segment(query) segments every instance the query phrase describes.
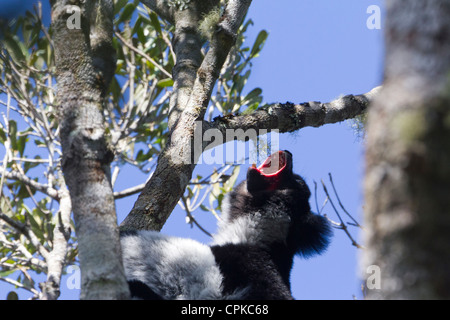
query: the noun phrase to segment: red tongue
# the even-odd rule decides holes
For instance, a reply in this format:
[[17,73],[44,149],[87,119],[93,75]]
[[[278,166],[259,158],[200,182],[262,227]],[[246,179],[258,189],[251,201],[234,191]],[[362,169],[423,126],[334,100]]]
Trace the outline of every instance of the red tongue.
[[286,164],[285,154],[284,153],[280,151],[273,154],[265,160],[266,161],[257,168],[257,169],[262,175],[267,176],[275,176],[281,172],[285,168]]

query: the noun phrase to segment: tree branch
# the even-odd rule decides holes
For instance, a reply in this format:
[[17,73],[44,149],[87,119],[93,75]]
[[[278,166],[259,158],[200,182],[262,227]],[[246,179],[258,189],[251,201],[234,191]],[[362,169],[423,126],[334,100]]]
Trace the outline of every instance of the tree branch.
[[31,292],[32,294],[33,292],[34,298],[35,298],[39,296],[39,292],[35,289],[31,287],[25,285],[17,281],[7,278],[0,277],[0,280],[15,286],[19,288],[21,288]]
[[126,197],[140,192],[144,189],[145,185],[145,183],[120,191],[116,192],[114,192],[114,198],[117,199],[125,198]]
[[42,192],[56,200],[59,200],[59,196],[57,190],[46,185],[39,183],[24,175],[16,171],[13,171],[9,172],[0,167],[0,175],[1,175],[8,179],[11,179],[19,181],[41,192]]
[[207,122],[203,122],[203,129],[217,129],[226,137],[226,130],[233,129],[231,130],[241,129],[245,130],[252,129],[277,129],[281,133],[292,132],[308,126],[315,127],[319,127],[325,124],[337,123],[354,117],[363,113],[380,91],[381,87],[376,87],[366,94],[356,95],[348,95],[337,99],[328,103],[310,102],[295,105],[291,103],[266,105],[247,115],[227,116],[215,118],[211,123]]
[[[16,240],[12,242],[7,240],[5,234],[7,231],[1,227],[3,223],[0,223],[0,242],[3,247],[11,249],[23,255],[24,258],[18,257],[17,256],[17,260],[21,260],[24,264],[45,272],[47,270],[47,266],[46,262],[37,258],[34,258],[32,254],[28,250],[20,240]],[[12,264],[7,261],[12,257],[9,256],[0,259],[0,266],[8,268],[15,268],[14,264]]]
[[116,59],[115,50],[113,46],[113,31],[114,27],[113,23],[114,15],[113,2],[110,0],[99,0],[93,2],[93,7],[90,16],[90,42],[92,53],[93,64],[100,73],[100,77],[102,80],[102,90],[104,95],[108,87],[110,82],[115,73],[116,63]]
[[202,62],[203,56],[201,50],[203,42],[198,31],[199,20],[214,7],[219,5],[219,0],[207,1],[197,1],[190,3],[186,9],[174,11],[174,23],[175,29],[172,41],[173,47],[177,62],[173,69],[173,74],[174,84],[169,106],[169,117],[168,124],[169,130],[173,129],[175,125],[180,119],[181,114],[186,108],[191,95],[196,78],[198,69]]
[[217,80],[220,74],[221,69],[232,47],[235,43],[239,27],[242,23],[252,0],[229,0],[221,21],[218,25],[211,41],[210,47],[197,73],[197,77],[192,90],[192,94],[186,108],[188,115],[194,115],[197,121],[203,118],[210,100],[211,94]]
[[150,9],[156,13],[157,15],[166,20],[172,24],[174,23],[174,12],[176,9],[167,5],[167,0],[140,0],[140,2],[147,6]]
[[31,243],[42,256],[46,259],[49,257],[49,251],[42,245],[37,237],[31,229],[26,225],[12,219],[5,214],[0,212],[0,218],[8,224],[22,234],[26,236]]
[[133,51],[145,58],[159,70],[164,73],[167,77],[172,78],[172,75],[153,59],[151,57],[141,50],[135,47],[124,38],[121,36],[119,32],[115,32],[114,34],[120,39],[123,44]]
[[68,248],[68,241],[70,238],[70,217],[72,209],[70,196],[67,189],[64,185],[60,192],[60,209],[57,214],[58,218],[57,222],[53,231],[53,248],[46,260],[47,264],[47,281],[41,286],[42,290],[42,300],[56,300],[60,294],[60,283],[62,274],[66,261],[66,256]]
[[[344,231],[350,240],[353,246],[354,246],[359,249],[363,249],[364,247],[360,245],[356,242],[351,234],[348,229],[347,225],[343,220],[339,212],[336,208],[326,187],[324,181],[320,181],[322,182],[323,189],[329,201],[339,220],[339,224],[335,222],[330,219],[328,219],[335,227]],[[346,210],[344,211],[350,216],[346,211]],[[333,188],[334,190],[334,186],[333,184]],[[339,202],[340,204],[340,199]]]

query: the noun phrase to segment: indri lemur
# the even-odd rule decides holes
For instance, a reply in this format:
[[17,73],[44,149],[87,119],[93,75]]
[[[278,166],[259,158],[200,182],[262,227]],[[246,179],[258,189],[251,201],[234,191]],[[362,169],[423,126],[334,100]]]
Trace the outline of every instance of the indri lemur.
[[292,171],[292,154],[288,151],[280,151],[273,154],[259,167],[253,166],[248,169],[246,180],[241,183],[227,196],[223,206],[222,220],[210,246],[205,245],[190,239],[171,237],[152,231],[137,231],[121,233],[121,240],[125,271],[133,298],[148,299],[293,299],[290,289],[290,274],[295,254],[305,257],[320,253],[327,247],[331,234],[331,228],[326,218],[312,213],[308,200],[311,194],[304,180]]

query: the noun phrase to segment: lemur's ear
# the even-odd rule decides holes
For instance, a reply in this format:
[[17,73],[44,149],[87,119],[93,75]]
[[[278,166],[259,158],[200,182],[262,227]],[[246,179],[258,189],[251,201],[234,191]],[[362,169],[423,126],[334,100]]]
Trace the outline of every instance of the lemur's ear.
[[293,252],[305,258],[307,258],[317,254],[321,254],[325,251],[329,244],[333,233],[329,221],[324,217],[310,212],[298,218],[296,222],[291,224],[291,228],[287,240],[289,248],[291,248]]

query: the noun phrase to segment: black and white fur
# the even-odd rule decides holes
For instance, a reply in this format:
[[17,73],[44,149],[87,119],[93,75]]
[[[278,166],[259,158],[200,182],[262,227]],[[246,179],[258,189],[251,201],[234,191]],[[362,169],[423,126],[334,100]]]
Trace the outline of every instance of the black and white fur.
[[310,191],[303,179],[292,172],[292,154],[287,151],[281,151],[269,157],[262,166],[249,168],[246,180],[241,183],[227,197],[223,206],[222,220],[210,246],[205,245],[190,239],[171,237],[152,231],[125,232],[121,234],[124,267],[133,297],[143,299],[293,299],[290,290],[290,274],[295,254],[306,257],[321,253],[328,245],[331,231],[328,221],[323,217],[312,213],[309,204]]

